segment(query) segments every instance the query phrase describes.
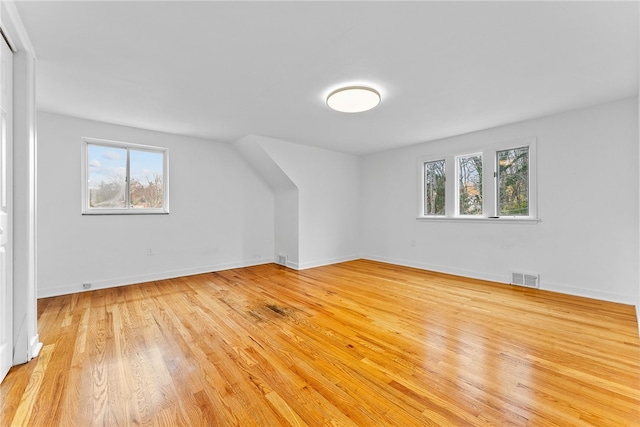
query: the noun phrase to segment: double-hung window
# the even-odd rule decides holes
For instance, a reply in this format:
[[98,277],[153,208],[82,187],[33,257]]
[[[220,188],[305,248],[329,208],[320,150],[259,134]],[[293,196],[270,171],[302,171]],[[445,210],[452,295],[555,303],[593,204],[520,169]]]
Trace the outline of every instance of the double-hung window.
[[168,150],[165,148],[87,138],[83,138],[82,146],[83,158],[83,185],[82,210],[83,214],[143,214],[168,213]]
[[480,149],[449,153],[420,159],[419,165],[420,175],[420,210],[417,219],[493,219],[537,220],[535,160],[536,148],[534,137],[510,143],[494,145]]

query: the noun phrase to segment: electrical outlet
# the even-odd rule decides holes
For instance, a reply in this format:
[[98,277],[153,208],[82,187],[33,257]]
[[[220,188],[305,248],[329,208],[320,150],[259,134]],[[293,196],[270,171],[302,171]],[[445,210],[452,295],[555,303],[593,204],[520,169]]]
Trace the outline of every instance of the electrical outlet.
[[151,256],[154,255],[153,249],[151,248],[147,248],[146,253],[147,256]]
[[83,283],[82,285],[83,289],[90,289],[91,287],[91,283]]

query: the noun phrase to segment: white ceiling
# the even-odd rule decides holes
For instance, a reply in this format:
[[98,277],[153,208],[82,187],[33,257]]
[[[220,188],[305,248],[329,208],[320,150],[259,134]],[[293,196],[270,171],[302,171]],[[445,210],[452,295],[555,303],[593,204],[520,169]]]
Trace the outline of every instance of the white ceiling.
[[[38,109],[113,123],[228,142],[253,134],[362,155],[638,95],[639,17],[638,2],[344,2],[84,1],[58,2],[17,1],[16,5],[38,56],[37,85]],[[370,84],[380,91],[383,102],[374,110],[358,114],[338,113],[326,108],[325,95],[343,84]]]

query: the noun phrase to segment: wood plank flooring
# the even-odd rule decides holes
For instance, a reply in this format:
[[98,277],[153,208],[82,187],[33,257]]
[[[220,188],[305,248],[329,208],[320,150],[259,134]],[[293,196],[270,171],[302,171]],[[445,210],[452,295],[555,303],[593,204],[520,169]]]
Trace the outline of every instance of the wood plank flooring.
[[634,307],[434,273],[363,260],[296,272],[273,264],[44,299],[38,302],[40,336],[44,346],[38,359],[12,369],[0,388],[0,424],[22,426],[228,426],[640,426],[640,345]]

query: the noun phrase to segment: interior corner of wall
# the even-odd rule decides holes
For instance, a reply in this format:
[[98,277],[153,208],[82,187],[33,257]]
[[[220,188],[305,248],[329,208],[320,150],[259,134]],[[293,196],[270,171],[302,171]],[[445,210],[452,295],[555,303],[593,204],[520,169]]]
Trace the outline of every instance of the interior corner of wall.
[[268,140],[278,141],[265,137],[251,134],[243,137],[235,141],[233,145],[239,152],[274,190],[283,190],[298,189],[298,187],[291,177],[277,160],[268,146]]
[[248,134],[236,140],[231,144],[237,147],[238,146],[245,146],[252,143],[256,143],[256,136],[252,134]]

